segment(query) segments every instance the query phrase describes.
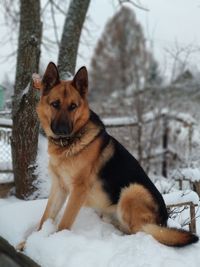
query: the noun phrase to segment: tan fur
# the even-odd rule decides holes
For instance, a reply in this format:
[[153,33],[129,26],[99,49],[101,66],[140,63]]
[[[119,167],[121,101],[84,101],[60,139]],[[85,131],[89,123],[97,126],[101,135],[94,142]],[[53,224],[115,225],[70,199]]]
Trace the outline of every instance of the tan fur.
[[[62,220],[59,226],[59,230],[68,228],[70,229],[81,206],[84,205],[95,207],[97,209],[110,206],[110,202],[106,193],[102,189],[102,187],[99,181],[97,181],[96,172],[99,168],[113,153],[111,146],[108,147],[100,157],[99,154],[102,140],[99,138],[93,141],[99,130],[90,122],[87,126],[88,132],[77,142],[68,147],[63,148],[50,143],[48,149],[50,157],[49,167],[56,175],[55,179],[59,179],[59,183],[53,183],[51,187],[55,187],[50,195],[47,207],[40,224],[41,226],[45,219],[49,217],[54,218],[54,213],[53,216],[49,206],[54,205],[53,203],[57,197],[54,191],[59,191],[61,194],[61,190],[63,187],[65,192],[70,192],[67,206]],[[43,102],[42,100],[38,107],[37,111],[43,126],[49,123],[43,111]],[[48,125],[46,133],[48,134],[50,130]],[[61,198],[60,203],[64,199]],[[56,98],[54,94],[54,98]]]
[[[65,211],[64,216],[59,226],[59,229],[63,229],[70,228],[73,223],[76,216],[78,212],[81,207],[86,201],[92,190],[98,190],[99,186],[95,185],[94,181],[95,177],[94,168],[95,162],[99,154],[100,144],[101,146],[101,140],[97,139],[85,149],[80,148],[80,153],[70,156],[66,156],[67,151],[65,149],[58,157],[53,154],[50,160],[50,168],[54,169],[60,178],[60,182],[65,189],[65,191],[70,191],[68,203]],[[88,162],[92,162],[91,166]]]
[[88,193],[86,201],[84,205],[86,206],[95,208],[97,210],[102,210],[106,208],[104,207],[109,207],[110,205],[110,201],[106,193],[102,190],[102,186],[100,182],[97,180],[95,180],[92,185]]
[[[108,196],[102,187],[101,183],[97,178],[97,173],[104,163],[112,156],[113,152],[112,144],[109,144],[102,154],[100,152],[102,142],[101,138],[95,138],[100,130],[90,121],[85,128],[86,133],[79,139],[69,146],[65,147],[61,147],[49,142],[48,151],[50,156],[49,167],[53,178],[51,191],[46,209],[40,223],[40,228],[45,220],[50,217],[54,219],[65,200],[68,193],[68,202],[62,219],[59,225],[58,229],[70,229],[82,205],[91,206],[98,210],[105,211],[106,214],[113,213],[113,209],[108,208],[111,204]],[[73,86],[71,81],[62,81],[47,93],[49,94],[43,94],[38,105],[37,110],[38,115],[43,128],[48,136],[55,137],[51,129],[51,120],[64,120],[71,121],[73,125],[73,133],[78,131],[87,123],[89,116],[89,110],[87,101],[85,97],[81,97],[77,90]],[[72,102],[76,103],[79,107],[76,112],[68,112],[67,108]],[[60,101],[61,108],[58,110],[54,109],[50,104],[56,100]],[[35,84],[39,90],[43,90],[43,85],[36,79]]]
[[[54,136],[54,134],[51,129],[50,127],[50,123],[52,118],[58,118],[63,116],[68,117],[72,122],[73,120],[74,127],[75,125],[74,132],[75,132],[81,128],[88,119],[89,118],[89,114],[88,103],[82,99],[77,91],[75,90],[70,81],[61,81],[60,85],[55,86],[48,95],[44,95],[40,100],[39,104],[37,107],[37,112],[41,123],[43,128],[48,136]],[[69,113],[66,108],[71,102],[73,102],[77,103],[80,107],[77,111],[77,112],[69,114]],[[49,104],[56,100],[60,100],[63,108],[58,112],[55,111]],[[62,97],[66,94],[67,97]]]
[[191,237],[191,233],[184,231],[186,232],[177,229],[162,227],[159,226],[154,224],[147,224],[142,227],[142,231],[153,236],[153,237],[161,243],[170,246],[182,246],[186,244],[190,243]]
[[190,232],[185,231],[177,229],[164,227],[157,225],[156,220],[156,216],[158,207],[153,198],[151,194],[143,186],[138,184],[134,184],[124,189],[121,194],[117,209],[117,213],[119,222],[119,228],[126,233],[129,234],[135,233],[139,231],[142,231],[153,236],[156,240],[163,244],[170,246],[183,246],[192,243],[195,238]]
[[65,201],[68,194],[68,190],[67,189],[62,183],[62,181],[59,176],[58,173],[55,172],[55,170],[51,170],[51,174],[52,180],[51,190],[46,208],[44,213],[42,217],[40,223],[39,228],[40,230],[42,226],[45,221],[49,218],[53,219],[53,221],[62,207]]
[[92,179],[93,181],[93,183],[88,194],[87,201],[86,199],[85,205],[88,206],[92,207],[98,210],[105,210],[105,212],[112,212],[113,206],[110,206],[111,204],[108,196],[106,192],[103,190],[101,182],[97,178],[97,174],[98,172],[101,168],[109,159],[113,154],[113,149],[112,144],[109,144],[104,150],[101,154],[101,155],[95,163],[95,166]]
[[135,233],[139,231],[141,231],[143,225],[147,224],[148,223],[156,223],[156,215],[157,206],[150,193],[143,186],[138,184],[133,184],[135,185],[131,185],[123,190],[121,194],[118,206],[118,217],[121,224],[121,228],[127,233]]

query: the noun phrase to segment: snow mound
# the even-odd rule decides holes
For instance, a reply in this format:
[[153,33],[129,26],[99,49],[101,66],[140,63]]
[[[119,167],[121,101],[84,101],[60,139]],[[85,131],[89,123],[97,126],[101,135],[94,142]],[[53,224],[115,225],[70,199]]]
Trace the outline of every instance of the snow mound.
[[172,192],[168,194],[164,194],[163,197],[165,201],[166,205],[173,205],[179,203],[192,202],[194,204],[198,204],[199,202],[199,198],[198,194],[193,191],[189,190],[184,190],[186,191],[178,191]]
[[50,220],[45,223],[41,231],[37,232],[32,232],[37,226],[46,204],[46,200],[20,201],[0,200],[0,234],[12,244],[15,245],[21,241],[29,234],[25,250],[25,253],[43,267],[76,267],[80,266],[89,267],[131,267],[133,266],[142,267],[146,266],[151,267],[166,267],[170,266],[183,267],[197,267],[200,263],[200,253],[199,255],[200,244],[198,243],[185,248],[170,248],[160,244],[150,236],[143,233],[138,233],[135,235],[124,235],[111,225],[102,221],[92,209],[86,208],[82,208],[75,222],[71,231],[67,230],[56,232],[56,226]]

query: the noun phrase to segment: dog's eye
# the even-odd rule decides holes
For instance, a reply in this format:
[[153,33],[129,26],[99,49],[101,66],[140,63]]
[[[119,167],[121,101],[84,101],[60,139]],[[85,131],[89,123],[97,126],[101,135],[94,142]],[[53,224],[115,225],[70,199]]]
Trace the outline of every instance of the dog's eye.
[[69,111],[71,111],[75,110],[78,106],[77,104],[73,103],[69,106]]
[[54,107],[55,109],[59,109],[60,105],[60,101],[58,100],[54,101],[50,104],[50,105]]

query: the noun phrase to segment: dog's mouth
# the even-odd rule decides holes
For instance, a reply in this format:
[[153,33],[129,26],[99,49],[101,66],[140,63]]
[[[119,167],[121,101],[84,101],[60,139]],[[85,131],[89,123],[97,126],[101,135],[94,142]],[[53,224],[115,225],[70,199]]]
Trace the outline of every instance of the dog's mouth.
[[54,136],[51,136],[55,139],[62,139],[60,138],[66,139],[64,138],[69,139],[73,137],[73,136],[72,132],[71,134],[55,134],[54,132]]

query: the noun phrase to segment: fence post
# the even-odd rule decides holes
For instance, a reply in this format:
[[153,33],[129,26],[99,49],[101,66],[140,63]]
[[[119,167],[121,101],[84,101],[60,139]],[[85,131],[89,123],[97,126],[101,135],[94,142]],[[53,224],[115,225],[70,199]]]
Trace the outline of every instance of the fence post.
[[162,144],[163,151],[162,168],[162,175],[167,178],[167,160],[168,144],[168,119],[166,114],[164,114],[163,117],[163,127]]
[[195,205],[192,203],[190,203],[190,213],[191,221],[189,227],[190,227],[190,231],[194,233],[196,233],[196,225],[195,210]]

